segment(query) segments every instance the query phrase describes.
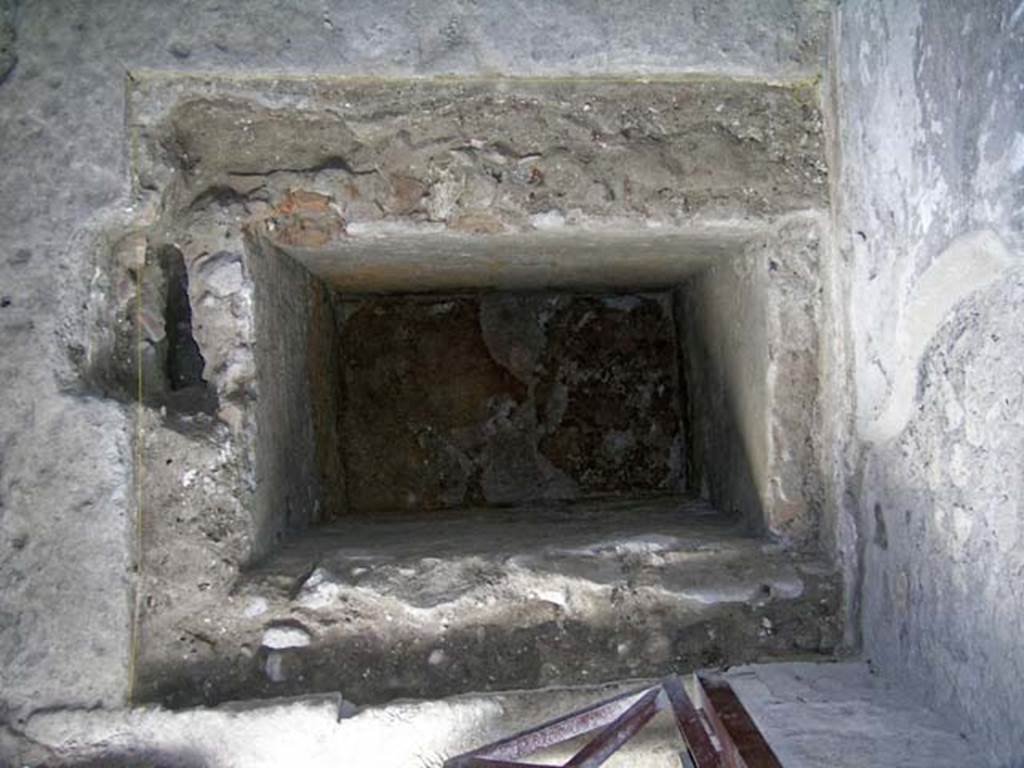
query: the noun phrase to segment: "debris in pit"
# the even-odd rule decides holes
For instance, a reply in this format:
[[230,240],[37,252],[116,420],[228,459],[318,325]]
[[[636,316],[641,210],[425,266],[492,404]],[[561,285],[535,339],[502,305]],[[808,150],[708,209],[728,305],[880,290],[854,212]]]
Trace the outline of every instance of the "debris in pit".
[[261,643],[262,647],[275,650],[281,650],[308,646],[311,642],[312,637],[310,632],[299,624],[273,624],[265,630]]

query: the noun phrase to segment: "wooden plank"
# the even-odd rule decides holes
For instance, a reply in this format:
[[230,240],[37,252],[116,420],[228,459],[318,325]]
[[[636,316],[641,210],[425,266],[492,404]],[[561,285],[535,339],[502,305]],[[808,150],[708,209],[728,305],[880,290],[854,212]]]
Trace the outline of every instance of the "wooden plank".
[[698,674],[697,678],[702,697],[702,706],[722,746],[725,768],[782,768],[781,763],[763,736],[750,715],[726,680],[722,676]]
[[679,677],[671,676],[661,682],[674,713],[677,726],[690,751],[697,768],[721,768],[722,761],[705,728],[700,715],[687,694]]

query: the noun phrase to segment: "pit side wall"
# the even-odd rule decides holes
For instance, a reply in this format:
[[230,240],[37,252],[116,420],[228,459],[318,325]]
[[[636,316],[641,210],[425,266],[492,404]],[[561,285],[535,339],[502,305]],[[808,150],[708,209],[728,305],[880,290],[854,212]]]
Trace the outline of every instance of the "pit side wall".
[[767,400],[767,333],[764,282],[759,260],[741,256],[721,261],[688,281],[677,292],[678,335],[682,346],[681,355],[687,389],[691,483],[721,511],[742,513],[756,528],[763,528],[763,500],[761,495],[767,446],[764,412]]
[[1024,684],[1024,593],[1020,586],[1024,563],[1024,380],[1020,371],[1024,353],[1024,279],[1020,267],[1024,246],[1024,7],[1018,1],[876,0],[841,4],[835,24],[839,145],[837,243],[850,285],[848,321],[855,350],[853,372],[857,412],[856,441],[850,454],[850,517],[838,525],[857,529],[864,652],[885,672],[922,688],[921,697],[958,713],[992,765],[1020,765],[1024,759]]
[[317,436],[314,429],[311,364],[308,352],[312,334],[314,278],[299,264],[272,249],[249,247],[246,258],[254,286],[255,368],[259,395],[255,400],[255,492],[253,518],[253,555],[257,557],[267,553],[291,529],[303,528],[317,518],[321,501],[321,480],[317,459]]
[[820,440],[826,381],[823,375],[826,301],[819,276],[823,262],[824,224],[816,214],[796,214],[780,220],[767,235],[754,239],[742,252],[701,272],[676,290],[677,326],[689,405],[691,484],[722,510],[742,512],[754,530],[799,546],[815,548],[821,544],[822,521],[826,511],[824,491],[826,463]]

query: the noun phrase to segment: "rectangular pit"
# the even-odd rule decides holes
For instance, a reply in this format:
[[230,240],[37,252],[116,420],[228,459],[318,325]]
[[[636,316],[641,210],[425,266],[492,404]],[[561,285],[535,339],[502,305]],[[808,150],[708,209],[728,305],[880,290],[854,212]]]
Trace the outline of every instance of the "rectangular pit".
[[[256,99],[249,85],[143,81],[133,99],[137,174],[164,202],[162,218],[148,227],[141,274],[159,276],[143,302],[175,333],[145,330],[142,476],[146,489],[137,696],[174,705],[338,689],[359,703],[478,690],[606,680],[697,666],[831,652],[839,640],[837,578],[817,552],[821,481],[813,430],[818,398],[820,294],[818,192],[813,176],[817,125],[795,90],[727,83],[623,84],[476,84],[448,93],[446,85],[403,85],[403,101],[374,85],[276,83]],[[690,200],[685,211],[636,173],[654,152]],[[470,102],[492,106],[496,122],[475,123],[470,136],[452,136],[451,109],[472,111]],[[716,128],[723,112],[760,126],[763,147]],[[603,173],[610,196],[580,197],[581,173]],[[192,381],[177,388],[170,373],[191,359]],[[644,123],[637,107],[664,109],[660,122]],[[336,100],[357,104],[350,118],[337,118]],[[709,151],[700,162],[686,153],[693,141]],[[615,149],[593,165],[593,143]],[[409,143],[410,125],[431,138]],[[704,123],[682,106],[707,110]],[[577,136],[579,118],[594,124]]]

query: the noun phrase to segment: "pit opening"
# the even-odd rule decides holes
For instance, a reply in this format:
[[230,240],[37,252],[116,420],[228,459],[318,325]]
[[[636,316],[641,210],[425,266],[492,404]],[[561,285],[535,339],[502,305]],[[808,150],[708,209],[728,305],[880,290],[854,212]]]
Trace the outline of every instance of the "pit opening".
[[659,270],[635,286],[573,278],[543,288],[520,275],[472,290],[458,280],[417,290],[416,274],[390,276],[372,292],[352,292],[333,270],[311,271],[307,253],[300,258],[263,239],[248,241],[254,281],[261,479],[256,495],[270,515],[260,527],[268,536],[257,548],[266,554],[290,535],[316,535],[315,526],[360,518],[449,518],[490,509],[595,505],[656,497],[700,499],[755,534],[766,530],[762,503],[754,478],[758,435],[744,435],[766,420],[766,323],[763,290],[743,256],[705,269],[695,258],[678,285],[662,285]]

